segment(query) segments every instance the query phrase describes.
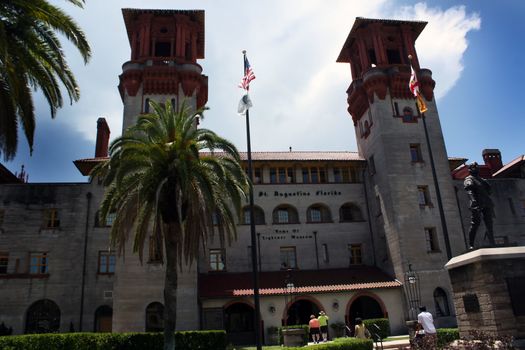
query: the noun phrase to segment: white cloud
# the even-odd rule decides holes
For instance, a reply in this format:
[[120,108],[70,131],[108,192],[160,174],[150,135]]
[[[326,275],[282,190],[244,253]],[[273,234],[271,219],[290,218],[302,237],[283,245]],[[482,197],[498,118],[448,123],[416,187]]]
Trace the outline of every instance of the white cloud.
[[467,35],[471,30],[479,30],[481,26],[481,19],[478,13],[467,13],[465,6],[455,6],[445,10],[430,8],[424,3],[419,3],[411,7],[404,7],[398,12],[394,13],[395,17],[402,19],[427,21],[428,23],[424,30],[416,42],[416,46],[421,67],[430,68],[433,72],[433,78],[437,81],[435,90],[436,98],[444,96],[454,85],[460,77],[463,67],[462,58],[468,46]]
[[[226,1],[200,0],[175,2],[163,0],[139,1],[112,1],[90,0],[83,11],[66,8],[86,31],[93,48],[93,60],[85,68],[75,53],[67,54],[81,85],[83,95],[79,103],[60,111],[58,118],[91,140],[96,138],[96,119],[102,114],[108,117],[113,137],[120,135],[122,112],[122,105],[117,88],[122,63],[129,58],[130,51],[120,8],[127,7],[202,9],[206,10],[206,58],[200,62],[209,78],[209,108],[202,126],[210,128],[234,142],[242,150],[246,148],[244,120],[235,113],[242,92],[236,87],[242,73],[242,49],[246,49],[257,78],[252,84],[251,95],[254,106],[251,112],[252,150],[287,150],[290,145],[296,150],[356,150],[353,125],[347,112],[346,91],[351,81],[349,66],[335,61],[356,17],[412,19],[430,21],[417,43],[421,66],[432,69],[437,83],[436,96],[443,96],[459,78],[462,70],[461,58],[467,47],[466,34],[480,27],[480,15],[467,13],[465,7],[454,7],[447,9],[430,8],[421,3],[400,10],[385,0],[354,1],[340,0],[327,2],[322,0],[310,1]],[[54,0],[62,7],[63,1]]]

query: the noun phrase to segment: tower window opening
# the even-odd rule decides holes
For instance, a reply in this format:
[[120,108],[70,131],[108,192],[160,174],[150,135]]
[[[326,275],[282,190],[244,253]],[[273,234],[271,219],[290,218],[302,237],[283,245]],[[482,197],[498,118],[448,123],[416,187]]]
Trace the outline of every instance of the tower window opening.
[[168,42],[156,42],[155,45],[155,57],[169,57],[171,53],[171,44]]
[[401,64],[402,62],[400,53],[398,49],[387,49],[387,57],[389,64]]
[[374,49],[369,49],[368,52],[369,57],[371,65],[372,64],[378,65],[377,64],[377,60],[376,56],[375,51]]

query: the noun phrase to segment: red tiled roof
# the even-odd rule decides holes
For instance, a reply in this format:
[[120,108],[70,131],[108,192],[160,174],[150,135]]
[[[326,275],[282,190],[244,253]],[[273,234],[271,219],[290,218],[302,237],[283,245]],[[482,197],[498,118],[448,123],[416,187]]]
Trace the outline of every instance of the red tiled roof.
[[505,177],[505,176],[510,174],[515,167],[522,164],[525,160],[525,155],[521,155],[510,162],[493,174],[493,177]]
[[[251,152],[252,160],[257,161],[321,161],[325,160],[330,161],[335,161],[339,160],[344,161],[364,161],[364,158],[360,157],[357,152],[339,151],[327,152],[319,151],[292,151],[290,152]],[[247,160],[247,152],[240,152],[241,160]]]
[[[359,266],[345,269],[307,270],[279,271],[261,272],[259,278],[261,295],[283,295],[287,293],[285,285],[289,273],[291,282],[295,285],[294,293],[319,293],[349,291],[353,290],[401,287],[401,283],[377,268],[368,266]],[[219,273],[199,274],[199,288],[200,296],[206,298],[221,297],[244,296],[253,295],[252,274],[248,273]]]

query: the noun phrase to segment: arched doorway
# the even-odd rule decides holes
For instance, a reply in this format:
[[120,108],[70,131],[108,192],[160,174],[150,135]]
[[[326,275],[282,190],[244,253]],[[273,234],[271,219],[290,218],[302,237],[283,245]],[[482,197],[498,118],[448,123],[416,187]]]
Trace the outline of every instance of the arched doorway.
[[146,308],[145,332],[160,332],[164,331],[164,307],[162,303],[158,302],[151,302]]
[[364,320],[366,319],[381,318],[386,316],[380,303],[377,299],[371,296],[365,295],[361,295],[353,300],[350,305],[347,317],[349,324],[354,325],[355,319],[359,317]]
[[250,305],[243,303],[234,303],[225,308],[224,313],[224,324],[227,334],[229,342],[235,345],[240,345],[255,344],[254,314],[254,310]]
[[111,307],[104,305],[99,307],[98,307],[95,313],[94,332],[112,332],[112,319],[113,311]]
[[318,306],[313,302],[309,300],[305,299],[301,299],[296,301],[288,307],[286,318],[286,325],[304,325],[309,323],[310,317],[312,314],[317,316],[320,310]]
[[59,332],[60,326],[60,310],[56,303],[48,299],[44,299],[34,302],[28,309],[26,315],[26,320],[25,333],[52,333]]

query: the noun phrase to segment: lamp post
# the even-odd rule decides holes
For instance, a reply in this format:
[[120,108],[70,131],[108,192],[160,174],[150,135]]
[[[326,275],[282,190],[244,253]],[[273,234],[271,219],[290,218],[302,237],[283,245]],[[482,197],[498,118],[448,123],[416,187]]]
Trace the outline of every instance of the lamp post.
[[408,307],[408,318],[410,319],[405,322],[409,330],[410,340],[414,337],[415,333],[415,329],[417,322],[417,311],[420,304],[420,287],[418,274],[412,270],[411,264],[408,264],[408,271],[405,272],[404,280],[405,294],[407,299]]
[[[295,289],[291,276],[291,269],[287,269],[287,273],[285,279],[285,308],[287,307],[289,299],[291,301],[292,301],[294,289]],[[289,310],[287,310],[287,312],[285,316],[284,323],[285,326],[288,325],[288,314]]]

